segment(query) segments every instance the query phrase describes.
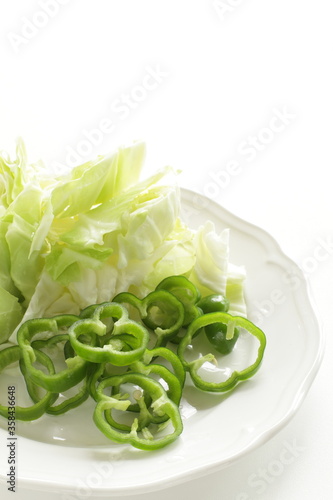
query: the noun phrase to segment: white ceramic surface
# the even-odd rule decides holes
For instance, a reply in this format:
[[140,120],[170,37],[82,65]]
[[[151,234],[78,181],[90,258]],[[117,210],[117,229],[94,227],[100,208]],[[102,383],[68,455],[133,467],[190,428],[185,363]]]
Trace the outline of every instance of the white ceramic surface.
[[[19,460],[18,485],[33,490],[58,491],[63,499],[83,498],[90,495],[108,497],[152,491],[188,480],[227,466],[274,436],[293,416],[306,395],[319,367],[323,351],[323,340],[311,302],[306,282],[299,268],[283,254],[276,242],[265,232],[225,211],[220,205],[190,191],[182,190],[183,219],[194,229],[209,219],[215,223],[217,230],[230,227],[231,262],[245,266],[247,271],[246,296],[250,318],[264,330],[267,336],[267,346],[262,367],[254,378],[240,385],[229,395],[200,394],[189,387],[185,389],[182,410],[184,421],[184,432],[174,444],[158,452],[150,453],[110,443],[96,430],[91,422],[90,402],[64,416],[55,418],[45,417],[33,423],[17,423]],[[4,482],[7,471],[6,448],[7,431],[2,421],[0,432],[0,479]]]

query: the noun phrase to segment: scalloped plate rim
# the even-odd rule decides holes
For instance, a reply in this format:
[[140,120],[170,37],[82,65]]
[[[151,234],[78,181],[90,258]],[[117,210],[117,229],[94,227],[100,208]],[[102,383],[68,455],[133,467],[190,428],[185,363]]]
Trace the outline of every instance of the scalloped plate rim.
[[[316,325],[317,343],[317,351],[313,357],[313,361],[303,382],[298,388],[293,399],[293,403],[283,417],[271,427],[255,436],[243,449],[231,456],[226,460],[218,461],[214,458],[210,461],[196,466],[189,470],[179,470],[171,476],[167,475],[152,482],[112,488],[112,484],[99,488],[91,489],[92,493],[99,497],[114,496],[124,496],[152,492],[188,481],[194,476],[201,477],[227,467],[265,443],[278,433],[293,417],[303,402],[318,372],[323,357],[325,340],[317,316],[313,302],[311,288],[300,267],[287,256],[273,237],[265,230],[235,215],[216,202],[209,199],[198,193],[181,187],[182,201],[191,205],[190,196],[200,197],[208,203],[203,210],[210,206],[219,212],[219,219],[230,221],[242,232],[250,235],[265,245],[266,250],[272,251],[281,261],[283,265],[290,264],[297,270],[299,276],[302,280],[302,292],[305,299],[309,302],[311,296],[311,304],[310,311],[312,318]],[[63,493],[73,491],[74,484],[66,484],[48,480],[39,480],[27,477],[18,477],[18,483],[21,487],[31,491],[49,491],[55,487]],[[45,443],[33,442],[38,447],[53,447],[54,445]],[[0,478],[4,479],[5,475],[0,474]],[[30,441],[23,437],[19,439]],[[0,433],[5,432],[0,428]],[[22,470],[21,464],[18,470]],[[76,448],[80,452],[81,448]]]

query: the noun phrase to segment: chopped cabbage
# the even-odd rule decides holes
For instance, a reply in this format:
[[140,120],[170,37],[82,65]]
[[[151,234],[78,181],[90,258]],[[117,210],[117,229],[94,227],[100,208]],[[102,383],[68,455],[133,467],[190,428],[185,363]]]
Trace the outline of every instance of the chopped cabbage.
[[10,339],[15,342],[15,332],[20,323],[27,319],[65,313],[78,314],[80,310],[90,304],[111,300],[114,295],[122,291],[133,291],[142,296],[153,289],[164,277],[183,273],[196,283],[202,294],[223,293],[229,298],[232,312],[245,315],[246,311],[243,292],[245,273],[243,269],[229,263],[229,229],[217,234],[211,221],[196,230],[188,228],[180,218],[180,195],[173,169],[166,167],[148,178],[140,180],[145,156],[145,143],[139,142],[118,149],[114,153],[77,166],[67,175],[50,178],[42,161],[29,165],[23,141],[19,140],[17,146],[17,157],[13,162],[5,153],[0,155],[0,344]]

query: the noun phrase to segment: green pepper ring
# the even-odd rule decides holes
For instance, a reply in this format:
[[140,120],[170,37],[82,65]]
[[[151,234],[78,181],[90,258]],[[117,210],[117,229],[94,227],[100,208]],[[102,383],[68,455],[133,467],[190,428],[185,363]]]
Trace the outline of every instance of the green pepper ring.
[[[89,395],[87,377],[86,377],[82,386],[76,394],[55,405],[51,403],[46,410],[45,413],[53,415],[59,415],[65,413],[70,410],[77,407],[87,399]],[[31,343],[32,347],[38,350],[38,361],[46,367],[48,371],[54,373],[55,371],[54,365],[52,359],[45,353],[39,350],[44,347],[55,344],[64,340],[67,341],[64,348],[65,356],[68,349],[68,334],[63,335],[57,335],[48,339],[38,340]],[[28,392],[33,402],[38,403],[40,398],[36,390],[37,386],[28,376],[26,367],[21,358],[20,363],[20,368],[23,375],[24,375]]]
[[[83,319],[80,319],[70,327],[68,331],[71,344],[76,353],[84,359],[94,363],[102,363],[109,362],[117,366],[125,366],[139,359],[146,349],[149,339],[149,335],[147,329],[138,323],[128,318],[127,309],[121,304],[114,302],[106,302],[94,307],[87,308],[83,314]],[[116,319],[111,334],[103,346],[93,346],[82,343],[78,338],[82,335],[96,335],[102,338],[106,333],[106,327],[101,319],[109,318]],[[122,346],[126,345],[127,350],[118,349],[113,343],[119,341]],[[126,337],[127,343],[122,340]]]
[[[142,299],[140,299],[133,294],[128,292],[124,292],[120,293],[113,298],[113,302],[128,303],[137,309],[144,324],[149,328],[154,331],[157,337],[155,347],[159,347],[168,340],[174,337],[178,332],[182,326],[184,321],[184,307],[180,300],[174,295],[166,290],[161,289],[151,292]],[[160,307],[161,304],[171,305],[177,313],[177,320],[170,326],[159,324],[154,320],[150,314],[150,310],[154,306]]]
[[184,315],[183,326],[188,326],[194,319],[202,314],[201,308],[198,307],[198,303],[201,298],[201,294],[195,285],[184,275],[173,275],[175,276],[170,276],[162,280],[154,290],[165,290],[173,294],[184,306]]
[[[159,382],[145,375],[132,372],[128,372],[122,375],[112,376],[103,380],[97,388],[97,396],[98,402],[95,408],[93,418],[96,425],[108,438],[118,443],[126,443],[143,450],[154,450],[162,448],[174,441],[181,433],[183,429],[183,423],[177,405],[169,399],[165,391]],[[168,416],[173,426],[173,432],[160,438],[154,439],[145,437],[141,437],[137,435],[138,428],[133,424],[130,432],[125,433],[113,428],[107,421],[104,416],[105,412],[115,408],[125,411],[128,407],[131,401],[127,400],[118,400],[108,396],[103,393],[104,389],[111,386],[119,386],[123,383],[131,383],[142,388],[144,392],[147,391],[153,400],[152,406]]]
[[[185,368],[189,373],[195,386],[204,391],[215,392],[223,392],[228,391],[235,387],[238,382],[248,379],[257,372],[261,364],[266,345],[266,337],[263,331],[246,318],[238,316],[234,316],[223,312],[212,312],[199,317],[191,323],[186,334],[182,340],[178,347],[178,355],[182,362]],[[233,371],[230,377],[225,381],[218,383],[204,381],[198,374],[198,371],[205,361],[214,361],[215,357],[211,353],[188,363],[185,359],[185,351],[187,346],[190,345],[192,338],[197,330],[208,325],[220,322],[228,324],[231,321],[237,326],[245,329],[252,335],[258,339],[259,343],[256,360],[248,367],[240,371]]]
[[[58,397],[58,393],[54,393],[47,391],[45,395],[36,403],[29,407],[0,405],[0,413],[3,417],[8,418],[10,414],[15,415],[16,420],[29,421],[36,420],[42,416],[50,405],[54,403]],[[9,365],[22,359],[22,352],[19,346],[15,345],[6,348],[0,351],[0,372]],[[42,361],[42,354],[38,351],[35,352],[37,361]],[[15,408],[15,412],[10,410],[8,408]],[[51,372],[52,370],[51,364],[50,366]],[[29,393],[28,386],[27,388]]]
[[31,340],[37,333],[53,332],[54,336],[58,333],[60,328],[67,328],[76,323],[79,317],[72,315],[61,315],[51,318],[41,318],[28,320],[22,324],[17,333],[17,341],[22,353],[22,359],[27,370],[26,376],[30,378],[34,383],[42,387],[48,391],[57,393],[65,391],[74,386],[84,378],[86,374],[88,362],[76,354],[73,358],[66,358],[67,368],[64,369],[57,373],[50,373],[46,374],[41,370],[34,366],[37,351],[31,345]]

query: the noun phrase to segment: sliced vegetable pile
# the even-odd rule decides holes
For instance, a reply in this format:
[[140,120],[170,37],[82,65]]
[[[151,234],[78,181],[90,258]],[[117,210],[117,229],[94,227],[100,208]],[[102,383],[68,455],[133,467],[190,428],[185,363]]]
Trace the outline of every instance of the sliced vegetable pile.
[[91,304],[104,302],[122,291],[133,291],[142,297],[154,289],[161,280],[169,276],[184,274],[192,280],[203,294],[222,293],[228,297],[231,312],[245,316],[246,308],[243,295],[244,269],[229,263],[229,231],[226,227],[218,235],[213,223],[209,221],[197,230],[189,229],[180,216],[180,195],[176,180],[176,173],[168,166],[144,180],[140,180],[145,154],[145,146],[141,141],[119,149],[114,153],[75,167],[69,174],[56,177],[48,175],[47,167],[40,162],[28,163],[23,141],[18,141],[17,158],[13,160],[3,153],[0,157],[0,344],[8,339],[15,342],[17,327],[27,319],[52,316],[63,313],[78,315],[81,310]]
[[[0,351],[0,372],[14,363],[18,363],[32,402],[30,407],[16,407],[16,419],[33,421],[45,414],[58,415],[75,408],[91,396],[96,402],[93,418],[98,428],[113,441],[145,449],[160,448],[175,440],[183,430],[179,407],[186,376],[200,390],[218,392],[229,391],[240,381],[252,376],[259,367],[265,348],[265,334],[247,319],[244,292],[245,270],[229,261],[229,228],[223,228],[218,234],[213,223],[208,221],[196,230],[190,229],[181,218],[180,192],[177,186],[175,172],[168,166],[144,180],[140,180],[145,154],[145,145],[139,141],[119,149],[109,156],[102,156],[78,166],[66,175],[51,177],[42,162],[29,163],[22,140],[17,143],[16,160],[3,153],[0,158],[0,344],[10,343]],[[205,363],[215,363],[218,357],[227,360],[243,332],[257,340],[257,357],[251,365],[238,371],[229,367],[229,375],[221,382],[205,381],[201,370]],[[205,338],[213,351],[194,359],[188,355],[197,338]],[[0,414],[8,417],[8,407],[1,405]]]
[[[174,441],[182,433],[183,427],[179,406],[187,372],[195,386],[202,391],[223,392],[233,389],[239,381],[247,379],[256,373],[262,361],[266,343],[265,334],[246,318],[232,315],[227,312],[229,304],[226,298],[220,295],[205,296],[202,300],[196,286],[184,276],[173,276],[163,279],[154,290],[141,299],[129,292],[120,293],[110,302],[92,305],[84,309],[79,316],[65,314],[53,317],[28,320],[19,327],[16,345],[0,350],[0,371],[14,362],[19,362],[26,386],[33,403],[29,408],[16,407],[16,419],[34,420],[46,413],[56,415],[64,413],[78,406],[91,396],[96,402],[93,419],[97,427],[111,440],[118,443],[128,443],[137,448],[145,450],[159,449]],[[230,375],[222,382],[207,382],[198,372],[205,362],[216,361],[215,355],[225,355],[232,351],[239,336],[240,328],[257,339],[257,359],[248,366],[240,370],[230,369]],[[191,361],[186,360],[186,349],[193,344],[193,338],[204,334],[212,346],[212,352]],[[52,354],[52,347],[60,345],[66,365],[57,371]],[[75,393],[57,405],[58,395],[72,388],[76,389]],[[0,414],[8,418],[8,407],[1,405]]]

